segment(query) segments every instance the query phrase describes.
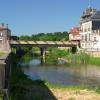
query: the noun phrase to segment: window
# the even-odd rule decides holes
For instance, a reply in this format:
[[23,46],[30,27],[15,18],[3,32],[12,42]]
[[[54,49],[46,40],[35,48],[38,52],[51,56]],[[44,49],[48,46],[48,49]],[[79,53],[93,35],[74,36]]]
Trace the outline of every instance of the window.
[[81,27],[81,32],[83,32],[83,27]]
[[95,43],[97,41],[95,36],[94,39]]
[[84,32],[87,32],[86,28],[85,27]]
[[87,41],[87,34],[85,34],[85,41]]
[[94,33],[96,33],[96,30],[94,30]]
[[89,42],[90,40],[90,33],[89,35]]
[[3,33],[2,35],[2,31],[0,34],[0,37],[2,37]]
[[90,31],[90,28],[88,28],[88,31]]
[[84,36],[82,34],[81,39],[84,40]]
[[2,40],[0,40],[0,45],[2,42]]
[[0,34],[0,37],[2,37],[3,33],[2,35],[2,31]]
[[82,42],[81,47],[84,48],[84,44]]

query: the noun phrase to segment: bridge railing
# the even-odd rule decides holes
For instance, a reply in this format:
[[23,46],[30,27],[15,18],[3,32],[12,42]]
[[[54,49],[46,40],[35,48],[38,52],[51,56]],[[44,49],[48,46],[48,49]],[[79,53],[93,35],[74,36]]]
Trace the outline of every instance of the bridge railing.
[[21,44],[26,44],[39,45],[43,44],[46,45],[78,45],[78,42],[66,41],[24,41],[18,40],[14,41],[16,40],[12,40],[11,39],[10,44],[16,44],[14,45]]

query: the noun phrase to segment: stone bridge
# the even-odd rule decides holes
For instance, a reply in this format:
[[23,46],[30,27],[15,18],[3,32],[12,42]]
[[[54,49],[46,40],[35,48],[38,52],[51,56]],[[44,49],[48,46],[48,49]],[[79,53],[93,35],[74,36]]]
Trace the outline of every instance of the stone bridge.
[[10,40],[9,43],[11,47],[16,47],[16,48],[24,46],[35,46],[40,48],[41,54],[43,56],[45,56],[45,52],[47,47],[73,47],[71,48],[76,47],[77,49],[78,43],[79,42],[65,41],[27,41],[15,40],[17,41],[13,40]]
[[25,46],[29,45],[36,46],[50,46],[63,47],[76,47],[78,44],[78,42],[66,41],[27,41],[15,40],[17,41],[13,40],[10,40],[9,42],[11,46],[20,46],[24,45]]

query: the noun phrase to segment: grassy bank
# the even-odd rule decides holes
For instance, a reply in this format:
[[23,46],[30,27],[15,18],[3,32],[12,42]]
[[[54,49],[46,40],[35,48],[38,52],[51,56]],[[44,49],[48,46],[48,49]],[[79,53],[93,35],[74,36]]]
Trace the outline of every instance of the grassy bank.
[[46,86],[44,81],[39,80],[35,81],[33,81],[26,76],[22,71],[21,68],[17,63],[19,61],[18,57],[14,54],[12,54],[12,60],[13,58],[12,63],[12,72],[10,86],[10,100],[56,100],[55,96],[53,95],[50,89]]
[[100,58],[97,57],[97,58],[89,55],[85,53],[79,53],[77,54],[70,54],[65,57],[65,59],[69,62],[67,63],[74,64],[81,64],[94,65],[98,65],[99,67],[100,63]]
[[47,49],[48,53],[46,53],[46,63],[51,64],[58,64],[59,60],[58,62],[58,58],[65,58],[68,54],[69,53],[68,50],[61,50],[57,48],[49,48]]
[[90,56],[84,53],[72,54],[70,52],[70,54],[66,56],[66,58],[70,64],[71,63],[82,64],[87,64],[89,62]]
[[47,50],[50,52],[46,55],[46,61],[50,63],[51,62],[52,64],[52,62],[57,64],[58,62],[58,58],[65,58],[63,59],[68,65],[68,63],[71,64],[80,64],[78,65],[82,64],[86,64],[89,65],[87,64],[92,65],[100,65],[100,58],[99,57],[97,58],[89,55],[83,52],[76,53],[74,54],[69,51],[71,50],[60,50],[57,48],[52,48]]
[[0,100],[3,100],[1,96],[0,95]]
[[100,94],[98,94],[91,90],[92,91],[85,89],[70,89],[66,88],[64,89],[60,88],[56,88],[55,90],[55,88],[51,88],[52,93],[56,96],[57,100],[100,100]]
[[87,86],[89,87],[79,86],[63,86],[59,85],[61,86],[57,85],[51,84],[48,82],[44,83],[48,86],[57,99],[58,100],[99,100],[100,98],[100,90],[99,92],[100,89],[96,87],[91,87]]
[[6,53],[0,52],[0,57],[4,55]]
[[[21,67],[17,62],[20,60],[17,55],[13,54],[12,55],[12,70],[10,86],[10,100],[81,100],[79,99],[83,100],[100,100],[100,95],[96,92],[99,92],[100,89],[96,87],[97,88],[92,88],[76,86],[77,87],[73,86],[62,86],[50,84],[50,83],[45,81],[39,80],[33,81],[30,79],[22,72]],[[84,99],[83,98],[84,96]]]
[[[64,58],[61,60],[64,60],[66,65],[66,63],[69,64],[86,64],[89,65],[87,64],[92,65],[100,65],[100,58],[93,57],[83,52],[75,53],[76,54],[71,53],[71,50],[69,49],[65,50],[61,50],[55,47],[48,47],[46,50],[46,62],[44,63],[51,64],[58,64],[59,61],[58,58]],[[40,52],[39,48],[33,48],[32,51],[35,57],[36,56],[40,56]],[[28,55],[26,58],[24,56],[23,59],[26,59],[27,61]],[[29,56],[29,53],[28,54]]]
[[90,64],[95,65],[100,65],[100,58],[96,57],[98,58],[94,57],[90,57],[89,62]]
[[[19,53],[18,54],[20,55],[14,55],[16,54],[12,53],[12,71],[11,75],[10,90],[10,100],[100,100],[100,94],[97,94],[100,92],[100,88],[96,87],[90,87],[74,86],[62,86],[50,84],[49,82],[40,80],[32,81],[29,77],[25,75],[21,69],[21,67],[18,63],[19,61],[23,59],[23,61],[27,59],[29,59],[24,57],[25,55],[25,54],[28,55],[28,53],[26,53],[25,52],[24,56]],[[75,63],[80,63],[79,62],[79,60],[82,64],[83,62],[85,63],[89,61],[90,61],[90,59],[88,55],[84,56],[84,54],[81,55],[77,54],[76,55],[74,54],[76,56],[72,56],[71,53],[70,56],[66,53],[69,58],[67,57],[66,59],[70,60],[68,61],[72,60],[72,57],[74,57],[74,59],[73,59]],[[57,53],[57,58],[59,53],[56,50],[56,53],[53,51],[50,52],[52,52],[52,56],[51,57],[52,57],[54,53],[55,53],[55,56]],[[46,56],[50,57],[50,55],[49,54]],[[62,57],[62,54],[59,56]],[[77,60],[75,59],[77,56]],[[63,54],[65,55],[64,57],[67,55]],[[85,58],[85,62],[84,60]],[[56,60],[56,57],[55,58]],[[79,57],[81,58],[78,58]],[[77,61],[78,59],[78,62]]]

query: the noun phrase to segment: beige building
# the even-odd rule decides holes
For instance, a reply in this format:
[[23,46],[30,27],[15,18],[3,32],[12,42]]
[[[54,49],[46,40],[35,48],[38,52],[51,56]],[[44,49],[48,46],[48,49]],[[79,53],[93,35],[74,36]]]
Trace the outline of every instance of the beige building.
[[80,33],[79,35],[80,31],[80,28],[79,27],[75,27],[71,29],[69,33],[69,40],[72,41],[80,41],[81,37],[80,39]]
[[4,25],[3,22],[0,26],[0,51],[3,52],[9,52],[10,50],[9,42],[11,34],[11,31],[8,27],[8,25]]

